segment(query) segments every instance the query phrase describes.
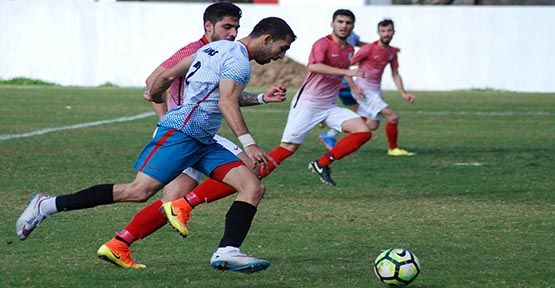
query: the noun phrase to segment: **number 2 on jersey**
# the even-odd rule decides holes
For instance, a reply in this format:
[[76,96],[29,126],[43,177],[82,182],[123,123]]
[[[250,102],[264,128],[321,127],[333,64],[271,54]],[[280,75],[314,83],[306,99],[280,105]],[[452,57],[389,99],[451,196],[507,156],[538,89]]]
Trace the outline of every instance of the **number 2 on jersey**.
[[200,68],[201,66],[201,62],[199,61],[197,61],[192,67],[196,68],[191,72],[189,74],[186,78],[185,81],[188,86],[189,84],[189,78],[193,76]]

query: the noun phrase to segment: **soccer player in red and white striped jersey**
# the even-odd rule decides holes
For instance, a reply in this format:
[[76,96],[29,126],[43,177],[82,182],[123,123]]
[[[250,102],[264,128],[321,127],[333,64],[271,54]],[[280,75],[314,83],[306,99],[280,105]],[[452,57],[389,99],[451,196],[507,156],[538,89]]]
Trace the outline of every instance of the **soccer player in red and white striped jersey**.
[[385,67],[390,64],[393,80],[401,96],[408,102],[412,104],[416,99],[414,95],[406,92],[400,75],[398,69],[399,66],[397,53],[398,49],[389,45],[395,32],[394,27],[394,22],[388,18],[378,23],[378,30],[379,40],[362,46],[353,58],[351,64],[356,65],[363,69],[365,74],[364,77],[358,77],[354,82],[348,77],[345,78],[350,83],[351,91],[359,104],[357,113],[366,119],[366,122],[370,130],[375,131],[379,126],[381,117],[386,118],[386,125],[385,129],[388,140],[388,155],[393,156],[411,156],[415,154],[404,149],[399,148],[397,142],[399,117],[391,107],[384,100],[382,95],[381,86],[382,77]]
[[[359,69],[350,70],[350,64],[354,49],[346,40],[354,28],[355,16],[350,10],[341,9],[334,12],[332,19],[332,33],[316,41],[313,46],[309,57],[308,72],[304,82],[292,102],[287,122],[280,145],[268,154],[279,164],[287,158],[294,154],[306,137],[315,126],[322,122],[331,128],[348,133],[345,137],[338,141],[334,148],[327,152],[320,158],[309,163],[309,169],[318,175],[321,181],[328,185],[336,185],[331,176],[329,167],[333,161],[341,159],[357,150],[370,139],[372,134],[360,116],[348,109],[339,107],[335,104],[343,76],[363,76],[363,71]],[[270,165],[269,171],[261,171],[260,175],[264,176],[277,167]]]
[[[382,117],[386,119],[386,125],[385,130],[388,141],[388,155],[393,156],[411,156],[416,154],[398,147],[398,127],[399,117],[383,98],[381,88],[382,75],[386,66],[390,64],[393,80],[401,96],[407,101],[412,104],[416,99],[414,95],[406,92],[400,75],[398,69],[399,65],[398,60],[398,56],[399,48],[388,45],[395,33],[393,20],[385,19],[378,24],[378,30],[379,40],[362,46],[361,48],[354,56],[351,64],[357,65],[364,70],[366,76],[357,78],[354,86],[350,87],[350,97],[341,94],[339,98],[350,100],[358,104],[356,107],[357,114],[365,118],[370,130],[375,131],[379,126]],[[330,130],[321,134],[320,138],[329,150],[334,147],[335,138],[339,132],[331,128]],[[345,77],[345,81],[353,83],[351,77]]]

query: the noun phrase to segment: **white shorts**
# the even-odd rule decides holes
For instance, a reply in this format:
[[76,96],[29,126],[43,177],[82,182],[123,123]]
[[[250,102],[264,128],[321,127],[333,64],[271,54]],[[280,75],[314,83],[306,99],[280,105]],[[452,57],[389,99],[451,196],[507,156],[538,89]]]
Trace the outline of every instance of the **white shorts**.
[[357,111],[357,114],[368,119],[372,120],[381,121],[381,116],[379,113],[384,109],[389,106],[383,99],[381,91],[365,90],[364,93],[364,100],[357,100],[359,107]]
[[[215,134],[214,138],[217,142],[219,144],[229,151],[236,155],[240,154],[243,150],[240,148],[234,143],[228,139],[224,137]],[[197,182],[200,182],[201,176],[202,178],[202,173],[197,170],[193,168],[189,167],[190,168],[185,169],[182,173],[187,175],[193,179]]]
[[321,122],[324,122],[326,126],[335,130],[342,131],[341,126],[344,122],[351,119],[360,118],[360,116],[348,109],[335,106],[335,107],[325,109],[312,107],[305,105],[301,102],[297,106],[290,109],[286,126],[284,130],[281,142],[297,144],[301,144],[313,128]]

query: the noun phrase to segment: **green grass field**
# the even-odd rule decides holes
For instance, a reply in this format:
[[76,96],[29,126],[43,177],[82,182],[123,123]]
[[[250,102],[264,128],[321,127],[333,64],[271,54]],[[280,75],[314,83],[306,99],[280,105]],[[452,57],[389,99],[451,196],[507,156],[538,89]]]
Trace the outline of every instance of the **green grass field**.
[[[375,287],[382,287],[371,271],[372,260],[384,249],[396,247],[409,248],[420,258],[423,270],[411,287],[549,287],[553,285],[555,214],[555,94],[533,94],[490,91],[417,92],[417,103],[409,106],[395,93],[386,93],[387,99],[401,116],[400,144],[419,154],[410,158],[393,158],[385,155],[386,141],[382,127],[375,133],[374,138],[355,154],[332,165],[337,187],[326,187],[307,170],[307,163],[325,152],[316,135],[322,131],[318,127],[293,157],[287,160],[266,180],[267,194],[259,208],[250,233],[242,248],[246,252],[273,261],[267,271],[249,275],[215,271],[210,268],[209,259],[223,232],[224,218],[232,198],[195,208],[190,224],[191,235],[183,240],[168,226],[133,246],[134,259],[149,266],[144,270],[119,269],[96,258],[96,249],[126,224],[144,204],[119,204],[57,214],[40,225],[27,241],[19,241],[14,234],[14,224],[31,194],[41,190],[53,195],[70,193],[100,183],[127,182],[135,176],[131,166],[151,135],[156,122],[155,116],[138,120],[56,132],[28,137],[0,140],[0,213],[2,233],[0,287]],[[142,89],[104,88],[76,88],[0,85],[0,137],[67,125],[131,116],[150,111],[150,105],[142,100]],[[268,151],[278,144],[287,116],[288,104],[245,108],[244,113],[255,139]],[[226,128],[222,135],[231,136]]]

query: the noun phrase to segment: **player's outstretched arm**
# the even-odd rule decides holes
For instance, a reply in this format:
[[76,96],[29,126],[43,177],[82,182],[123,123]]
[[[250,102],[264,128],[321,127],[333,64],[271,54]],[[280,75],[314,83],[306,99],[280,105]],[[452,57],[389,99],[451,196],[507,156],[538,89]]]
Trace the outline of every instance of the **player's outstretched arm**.
[[403,98],[411,104],[415,102],[416,98],[414,95],[405,91],[401,76],[400,75],[398,69],[391,69],[392,71],[392,77],[397,88],[397,89]]
[[181,61],[171,68],[164,71],[159,75],[155,79],[152,85],[149,90],[145,93],[144,98],[148,101],[156,103],[164,103],[164,93],[170,86],[173,80],[186,74],[193,61],[193,56],[189,56],[181,60]]
[[[148,93],[154,82],[157,77],[167,69],[161,66],[158,66],[148,77],[145,82],[147,87],[145,93]],[[160,118],[167,112],[167,106],[166,102],[162,103],[156,103],[152,102],[151,104],[153,108],[159,119]]]
[[246,106],[250,106],[263,104],[270,103],[280,103],[286,101],[286,88],[282,84],[271,87],[263,93],[258,94],[254,94],[243,91],[239,100],[239,105],[243,107]]
[[364,76],[364,72],[363,70],[359,68],[353,69],[343,69],[330,66],[325,64],[319,63],[315,63],[313,64],[309,64],[308,67],[308,71],[315,73],[330,75],[339,76],[363,77]]
[[353,78],[349,76],[345,76],[345,79],[349,85],[351,92],[354,96],[356,100],[362,100],[364,97],[364,95],[361,88],[357,86],[353,80]]
[[[225,79],[220,80],[219,86],[220,90],[220,99],[218,106],[230,128],[244,147],[244,151],[254,163],[263,164],[265,170],[268,168],[268,161],[273,161],[254,141],[247,128],[242,114],[240,110],[239,101],[243,89],[241,85],[233,80],[225,78]],[[277,166],[277,162],[273,164]]]

